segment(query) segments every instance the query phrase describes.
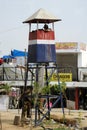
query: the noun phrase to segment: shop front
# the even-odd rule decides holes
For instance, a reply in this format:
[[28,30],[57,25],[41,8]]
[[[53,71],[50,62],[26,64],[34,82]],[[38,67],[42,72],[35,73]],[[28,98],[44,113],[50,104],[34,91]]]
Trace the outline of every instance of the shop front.
[[72,109],[76,109],[76,110],[80,109],[87,110],[87,89],[86,85],[87,87],[87,82],[73,82],[72,85],[72,87],[67,87],[66,91],[67,101],[68,99],[67,106],[68,108]]

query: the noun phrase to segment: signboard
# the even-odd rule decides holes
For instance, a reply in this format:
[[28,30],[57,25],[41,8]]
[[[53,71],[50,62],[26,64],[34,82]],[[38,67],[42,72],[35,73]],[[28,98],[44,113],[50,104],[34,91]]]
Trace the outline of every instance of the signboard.
[[87,45],[83,43],[80,43],[80,49],[86,51],[86,47]]
[[51,81],[58,81],[58,76],[59,78],[59,79],[62,83],[64,81],[67,82],[71,82],[72,80],[72,73],[59,73],[57,77],[57,75],[58,74],[54,73],[51,78]]
[[56,42],[55,46],[56,50],[58,49],[59,50],[63,50],[61,49],[67,50],[72,49],[73,51],[73,49],[77,50],[75,49],[86,51],[87,45],[85,43],[71,42]]
[[77,49],[78,47],[78,43],[76,42],[57,42],[55,46],[57,50],[58,49]]

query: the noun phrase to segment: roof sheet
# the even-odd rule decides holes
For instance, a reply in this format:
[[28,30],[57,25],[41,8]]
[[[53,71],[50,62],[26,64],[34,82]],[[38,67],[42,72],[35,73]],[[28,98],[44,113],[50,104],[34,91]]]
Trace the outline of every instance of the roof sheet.
[[23,23],[38,23],[36,22],[41,23],[50,23],[58,21],[61,21],[61,19],[59,19],[52,14],[41,8],[31,16],[24,21]]
[[15,49],[11,51],[11,55],[15,57],[19,57],[18,56],[20,57],[23,56],[24,57],[28,55],[28,52],[21,51],[19,50],[15,50]]
[[6,59],[14,59],[15,57],[11,55],[5,55],[1,58]]

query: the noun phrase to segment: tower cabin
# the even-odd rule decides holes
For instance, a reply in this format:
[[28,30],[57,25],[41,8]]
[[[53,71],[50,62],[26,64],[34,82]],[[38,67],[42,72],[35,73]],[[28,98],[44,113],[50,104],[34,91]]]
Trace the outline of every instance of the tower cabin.
[[[30,17],[23,22],[24,23],[28,23],[29,25],[29,37],[28,54],[28,63],[41,63],[56,62],[56,58],[55,43],[54,41],[55,39],[54,22],[60,21],[62,20],[55,17],[55,16],[49,13],[43,9],[41,8]],[[36,27],[35,25],[36,23]]]

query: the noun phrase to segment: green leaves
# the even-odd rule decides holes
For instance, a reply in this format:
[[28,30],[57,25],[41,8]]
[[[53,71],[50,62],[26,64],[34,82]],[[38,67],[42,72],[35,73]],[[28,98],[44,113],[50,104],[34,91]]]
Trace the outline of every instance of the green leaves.
[[0,89],[4,89],[2,90],[5,91],[7,93],[9,93],[11,89],[11,87],[7,84],[2,84],[4,85],[0,85]]
[[43,87],[42,92],[43,94],[47,94],[50,93],[48,94],[58,95],[60,92],[65,93],[66,87],[66,83],[65,82],[61,82],[61,83],[57,85],[57,84],[45,86]]

